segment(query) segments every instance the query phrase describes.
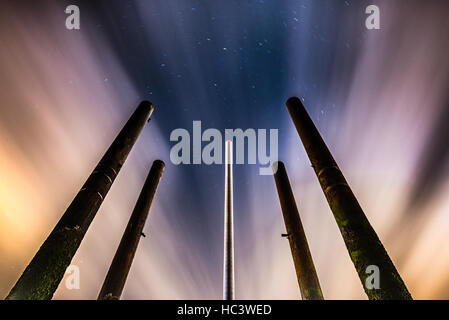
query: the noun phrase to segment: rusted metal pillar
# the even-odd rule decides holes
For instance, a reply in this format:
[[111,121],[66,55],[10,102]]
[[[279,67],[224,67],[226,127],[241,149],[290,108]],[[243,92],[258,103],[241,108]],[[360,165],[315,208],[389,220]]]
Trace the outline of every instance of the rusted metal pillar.
[[[286,105],[300,137],[332,211],[344,240],[349,253],[366,293],[369,299],[412,299],[412,298],[398,272],[364,213],[343,175],[310,117],[307,113],[300,99],[293,97],[288,100]],[[377,266],[379,270],[380,289],[370,288],[366,282],[376,275],[370,273],[371,268],[366,268],[370,266]]]
[[138,107],[118,135],[85,183],[53,230],[38,251],[9,294],[5,299],[32,300],[44,300],[51,299],[64,275],[64,274],[105,197],[145,124],[149,119],[155,107],[149,102],[144,101]]
[[156,160],[153,164],[142,189],[119,245],[112,262],[98,297],[98,300],[116,300],[120,299],[129,271],[137,249],[140,238],[143,234],[143,229],[148,215],[157,189],[165,167],[164,161]]
[[233,162],[232,141],[228,140],[226,142],[225,157],[225,194],[224,217],[224,244],[223,279],[223,300],[234,300],[235,298],[234,286],[235,282],[234,275],[234,239],[233,216],[233,173],[232,168]]
[[318,278],[308,244],[307,240],[299,214],[296,203],[284,164],[281,162],[273,163],[274,176],[283,216],[287,232],[286,236],[288,238],[292,254],[298,282],[302,298],[306,300],[323,300],[323,296]]

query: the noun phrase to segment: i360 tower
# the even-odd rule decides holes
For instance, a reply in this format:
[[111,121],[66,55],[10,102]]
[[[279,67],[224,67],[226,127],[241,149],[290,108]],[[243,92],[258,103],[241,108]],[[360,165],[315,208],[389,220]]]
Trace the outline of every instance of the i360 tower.
[[228,140],[227,139],[225,149],[225,193],[224,216],[224,255],[223,278],[223,300],[234,300],[235,297],[234,292],[234,247],[233,216],[233,177],[232,166],[233,162],[232,141]]

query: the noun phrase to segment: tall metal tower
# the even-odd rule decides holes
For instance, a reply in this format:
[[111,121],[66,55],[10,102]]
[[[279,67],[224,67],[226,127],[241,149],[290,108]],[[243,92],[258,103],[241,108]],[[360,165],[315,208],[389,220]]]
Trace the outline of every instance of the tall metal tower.
[[227,140],[225,146],[225,194],[224,217],[224,256],[223,279],[223,300],[234,300],[235,296],[234,289],[234,247],[233,216],[233,179],[232,166],[233,162],[232,141]]

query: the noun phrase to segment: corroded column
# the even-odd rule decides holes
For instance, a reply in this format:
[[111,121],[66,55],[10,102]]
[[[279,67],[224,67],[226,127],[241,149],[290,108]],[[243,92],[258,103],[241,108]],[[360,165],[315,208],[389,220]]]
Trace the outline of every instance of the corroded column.
[[[286,104],[289,112],[323,190],[330,207],[333,213],[349,253],[366,293],[370,299],[408,299],[412,298],[399,274],[374,230],[370,224],[352,191],[318,131],[299,98],[293,97],[288,100]],[[368,266],[378,266],[380,273],[380,288],[376,289],[366,285],[367,278],[371,276]]]
[[139,241],[143,233],[143,229],[153,201],[154,197],[165,167],[164,161],[156,160],[153,164],[137,201],[112,262],[98,297],[98,300],[116,300],[120,299],[128,274],[138,246]]
[[53,230],[38,251],[18,281],[9,294],[5,299],[32,300],[42,300],[51,299],[63,277],[65,272],[82,241],[82,240],[116,177],[145,124],[149,120],[154,108],[150,102],[144,101],[138,107],[118,135],[85,183]]
[[281,162],[273,163],[274,176],[279,198],[287,233],[286,235],[289,241],[292,254],[298,282],[302,298],[306,300],[323,300],[323,297],[318,277],[315,268],[301,220],[299,214],[296,203],[284,164]]

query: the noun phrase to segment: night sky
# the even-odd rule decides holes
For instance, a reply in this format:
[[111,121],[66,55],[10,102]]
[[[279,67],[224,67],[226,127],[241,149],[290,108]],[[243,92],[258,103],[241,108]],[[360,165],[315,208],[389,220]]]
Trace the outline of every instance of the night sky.
[[[223,1],[163,0],[98,1],[4,1],[0,4],[0,297],[7,294],[139,101],[150,100],[156,106],[152,119],[143,131],[71,264],[81,267],[81,290],[68,290],[62,281],[55,299],[95,299],[153,159],[162,159],[167,165],[151,211],[122,298],[127,299],[221,299],[222,286],[224,165],[173,165],[170,161],[170,132],[179,127],[192,132],[192,121],[200,120],[204,129],[246,128],[279,130],[279,159],[286,163],[325,299],[366,299],[333,217],[284,105],[290,96],[300,96],[413,296],[417,298],[447,298],[449,294],[449,236],[448,121],[449,114],[448,1],[323,1],[263,1]],[[285,232],[273,177],[259,175],[259,164],[234,167],[234,195],[236,270],[236,297],[242,299],[297,299],[299,294],[288,242],[280,235]],[[81,30],[66,30],[64,9],[70,4],[77,4],[81,11]],[[381,30],[365,29],[365,8],[370,4],[377,4],[381,11]]]

